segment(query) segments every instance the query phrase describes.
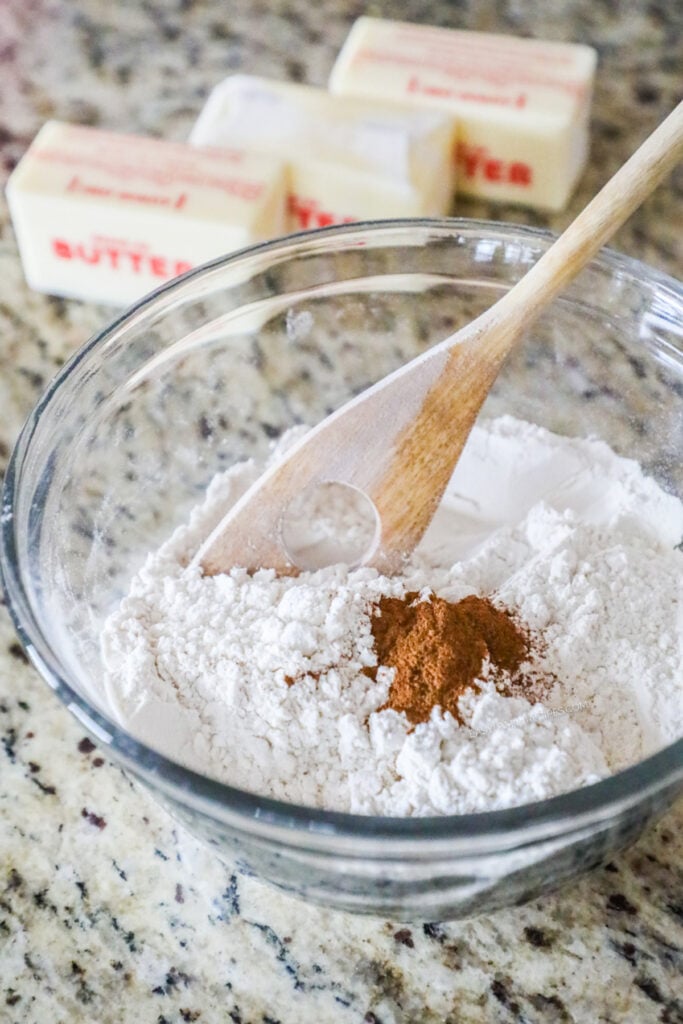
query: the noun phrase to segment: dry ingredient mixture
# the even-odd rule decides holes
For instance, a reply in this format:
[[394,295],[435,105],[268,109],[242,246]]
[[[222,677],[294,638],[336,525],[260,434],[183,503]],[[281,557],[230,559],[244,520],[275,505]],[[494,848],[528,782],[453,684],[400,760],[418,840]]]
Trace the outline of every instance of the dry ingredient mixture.
[[367,567],[351,571],[341,564],[280,579],[270,569],[205,577],[185,562],[224,511],[258,475],[261,467],[245,462],[214,479],[201,506],[132,580],[129,595],[106,623],[103,640],[108,693],[120,719],[133,734],[192,768],[242,788],[309,805],[384,816],[464,813],[518,805],[586,785],[649,754],[683,734],[682,504],[645,476],[635,462],[617,457],[603,442],[556,436],[536,426],[505,416],[475,428],[431,527],[401,576],[388,578]]

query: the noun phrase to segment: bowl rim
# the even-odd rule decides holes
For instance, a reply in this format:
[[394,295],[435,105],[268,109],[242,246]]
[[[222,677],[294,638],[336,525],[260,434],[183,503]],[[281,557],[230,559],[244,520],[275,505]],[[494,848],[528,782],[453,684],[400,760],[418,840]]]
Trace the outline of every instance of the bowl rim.
[[[527,838],[532,827],[541,835],[553,835],[569,818],[576,829],[600,820],[612,820],[618,810],[641,803],[647,795],[683,785],[683,737],[646,758],[595,783],[546,799],[503,809],[458,815],[399,817],[364,815],[305,806],[242,790],[186,767],[137,739],[78,693],[55,666],[60,664],[57,655],[49,665],[36,648],[34,638],[55,655],[35,618],[22,583],[13,525],[21,468],[40,418],[54,395],[68,380],[76,367],[120,328],[195,279],[254,256],[271,253],[293,254],[297,248],[314,249],[336,239],[369,234],[391,236],[412,227],[457,235],[458,230],[494,234],[504,241],[516,237],[546,248],[558,234],[550,230],[507,222],[454,217],[450,218],[402,218],[357,222],[300,232],[243,248],[205,263],[158,287],[112,318],[71,356],[47,387],[20,430],[9,459],[0,502],[0,577],[12,622],[29,659],[66,708],[103,747],[104,752],[177,802],[198,807],[214,816],[219,808],[247,831],[257,823],[293,833],[337,839],[409,841],[413,845],[436,839],[473,842],[506,834]],[[606,247],[589,263],[639,282],[645,280],[676,295],[683,305],[683,284],[666,273]]]

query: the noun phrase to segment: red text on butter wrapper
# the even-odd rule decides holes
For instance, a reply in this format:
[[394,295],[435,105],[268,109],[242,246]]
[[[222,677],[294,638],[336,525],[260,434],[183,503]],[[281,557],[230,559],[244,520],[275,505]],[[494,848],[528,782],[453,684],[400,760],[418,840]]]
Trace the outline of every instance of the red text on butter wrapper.
[[293,217],[297,225],[303,229],[326,227],[334,224],[355,222],[358,218],[353,216],[343,215],[322,209],[316,200],[302,197],[291,193],[287,200],[288,213]]
[[118,190],[113,188],[85,182],[78,175],[74,175],[66,187],[66,192],[78,193],[101,199],[108,198],[150,206],[163,207],[176,210],[182,209],[187,201],[187,192],[178,192],[175,196],[166,196],[147,192],[127,190]]
[[533,181],[533,172],[531,167],[523,161],[507,161],[493,156],[485,146],[471,146],[461,142],[457,145],[456,158],[461,176],[470,181],[475,179],[492,183],[499,183],[527,188],[531,186]]
[[144,274],[164,280],[172,278],[192,269],[192,264],[185,260],[170,258],[163,255],[117,245],[110,242],[106,244],[74,242],[70,242],[62,238],[56,238],[51,241],[53,253],[60,259],[89,265],[102,266],[113,272],[131,272],[135,274]]

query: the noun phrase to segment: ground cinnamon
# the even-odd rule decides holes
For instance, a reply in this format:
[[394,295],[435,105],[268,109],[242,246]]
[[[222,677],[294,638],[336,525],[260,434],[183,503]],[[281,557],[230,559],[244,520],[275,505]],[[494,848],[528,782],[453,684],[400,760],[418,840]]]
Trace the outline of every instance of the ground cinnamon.
[[499,608],[486,598],[470,596],[458,602],[451,602],[433,595],[422,601],[418,592],[408,592],[404,598],[381,597],[371,623],[379,665],[396,669],[385,707],[404,713],[412,724],[426,721],[436,704],[459,719],[458,699],[469,689],[476,688],[476,680],[481,677],[484,661],[488,659],[493,677],[504,676],[509,682],[531,656],[531,640],[529,632],[509,611]]

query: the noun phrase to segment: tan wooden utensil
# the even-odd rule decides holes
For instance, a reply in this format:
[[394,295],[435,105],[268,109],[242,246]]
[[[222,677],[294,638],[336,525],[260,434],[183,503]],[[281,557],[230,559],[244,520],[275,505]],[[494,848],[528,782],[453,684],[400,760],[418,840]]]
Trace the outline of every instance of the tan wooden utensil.
[[421,538],[431,520],[480,409],[507,355],[540,313],[579,272],[683,156],[683,106],[682,102],[642,145],[524,277],[506,295],[466,327],[366,390],[311,430],[278,465],[265,472],[219,523],[194,557],[209,575],[240,565],[249,568],[270,567],[284,573],[295,570],[282,542],[283,515],[294,499],[309,488],[335,480],[364,492],[373,502],[378,520],[374,542],[361,561],[389,574],[396,572]]

